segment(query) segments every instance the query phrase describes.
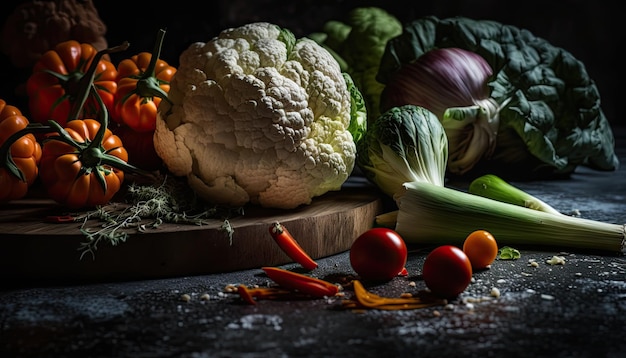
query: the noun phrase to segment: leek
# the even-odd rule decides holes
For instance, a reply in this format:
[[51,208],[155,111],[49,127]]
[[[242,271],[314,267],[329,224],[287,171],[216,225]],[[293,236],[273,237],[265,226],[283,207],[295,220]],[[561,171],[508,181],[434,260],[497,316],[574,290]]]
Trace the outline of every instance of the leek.
[[375,217],[375,223],[377,226],[390,228],[394,230],[397,222],[398,209],[393,211],[382,213],[380,214]]
[[487,174],[474,179],[470,184],[468,190],[469,193],[508,203],[536,210],[544,211],[550,213],[564,215],[548,204],[536,197],[514,186],[497,176],[492,174]]
[[530,245],[617,252],[623,253],[626,239],[626,225],[608,223],[564,215],[557,215],[491,199],[454,189],[423,182],[408,182],[404,184],[405,192],[398,200],[398,215],[395,229],[407,243],[430,244],[446,244],[461,245],[468,234],[477,229],[483,229],[492,233],[500,246]]

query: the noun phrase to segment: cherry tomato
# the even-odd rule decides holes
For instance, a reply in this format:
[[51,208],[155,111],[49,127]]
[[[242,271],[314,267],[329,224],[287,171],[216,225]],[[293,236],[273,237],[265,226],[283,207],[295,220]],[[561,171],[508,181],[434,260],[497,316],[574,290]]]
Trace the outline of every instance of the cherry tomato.
[[388,281],[402,273],[407,260],[407,248],[405,243],[401,236],[392,229],[384,228],[372,228],[360,235],[353,243],[350,250],[350,262],[353,269],[363,280],[382,281]]
[[444,245],[438,247],[431,251],[424,261],[422,273],[426,286],[430,289],[432,293],[442,298],[454,298],[464,291],[470,284],[473,272],[470,260],[464,252],[458,247],[451,245]]
[[498,253],[498,245],[493,235],[489,232],[485,230],[476,230],[468,235],[463,244],[463,250],[468,257],[472,265],[473,269],[483,269],[490,265],[495,259]]

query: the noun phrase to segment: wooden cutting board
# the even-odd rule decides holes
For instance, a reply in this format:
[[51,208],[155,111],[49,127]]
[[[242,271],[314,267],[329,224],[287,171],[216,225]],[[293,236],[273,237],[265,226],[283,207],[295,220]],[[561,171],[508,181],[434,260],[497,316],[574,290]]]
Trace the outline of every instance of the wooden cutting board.
[[279,249],[268,232],[271,223],[278,221],[285,225],[304,249],[315,259],[346,251],[360,234],[373,226],[375,218],[383,209],[380,191],[363,180],[350,178],[341,191],[328,193],[313,200],[312,204],[292,210],[263,209],[258,207],[247,208],[244,215],[229,220],[234,232],[231,239],[221,228],[223,221],[216,219],[203,226],[167,223],[143,233],[133,232],[126,241],[115,246],[105,243],[99,245],[94,256],[86,255],[81,260],[79,246],[86,239],[79,229],[81,223],[49,223],[44,220],[55,203],[45,199],[23,199],[0,206],[0,282],[73,282],[147,279],[206,274],[285,264],[293,261]]

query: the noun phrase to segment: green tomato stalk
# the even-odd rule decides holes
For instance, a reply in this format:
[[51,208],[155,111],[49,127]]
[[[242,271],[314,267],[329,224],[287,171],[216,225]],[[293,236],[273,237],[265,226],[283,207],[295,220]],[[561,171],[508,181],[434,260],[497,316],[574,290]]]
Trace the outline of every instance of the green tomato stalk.
[[477,229],[483,229],[491,232],[501,246],[508,245],[513,247],[524,245],[554,247],[623,253],[626,239],[626,225],[601,222],[582,218],[555,214],[524,207],[425,182],[411,182],[404,185],[406,192],[397,201],[399,206],[396,230],[407,243],[428,244],[440,245],[445,244],[461,245],[468,234]]
[[514,186],[497,176],[492,174],[487,174],[473,180],[470,184],[468,190],[469,193],[499,201],[549,213],[563,215],[563,214],[548,204],[534,196]]

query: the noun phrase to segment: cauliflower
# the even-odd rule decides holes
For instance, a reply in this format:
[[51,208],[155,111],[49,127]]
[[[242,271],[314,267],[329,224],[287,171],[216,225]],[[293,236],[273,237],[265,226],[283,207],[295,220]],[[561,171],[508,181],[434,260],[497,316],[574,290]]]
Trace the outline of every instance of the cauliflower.
[[[170,172],[178,176],[185,176],[189,184],[199,197],[211,203],[232,206],[241,206],[250,203],[268,208],[289,209],[312,203],[312,198],[341,188],[355,166],[356,146],[351,130],[361,132],[366,124],[362,97],[329,52],[308,38],[297,39],[290,31],[266,22],[258,22],[222,31],[218,36],[205,43],[194,43],[181,54],[177,72],[172,79],[169,94],[170,104],[161,103],[154,138],[155,149]],[[361,104],[358,111],[354,110],[354,103]]]

